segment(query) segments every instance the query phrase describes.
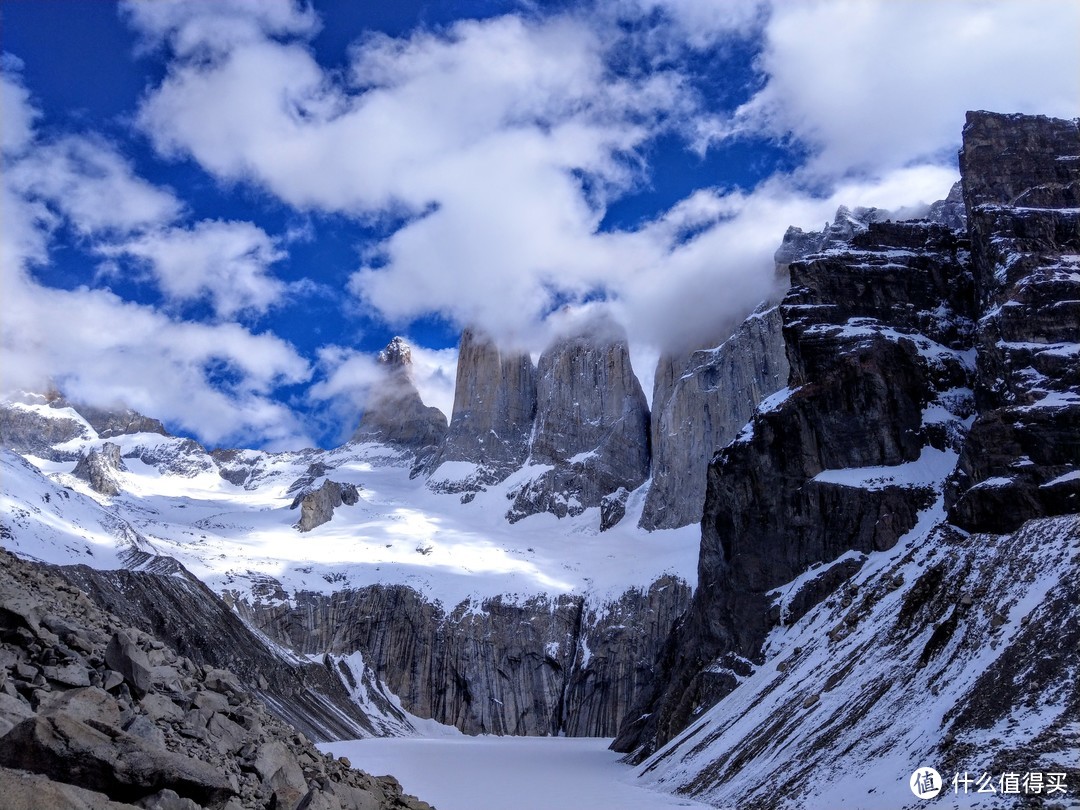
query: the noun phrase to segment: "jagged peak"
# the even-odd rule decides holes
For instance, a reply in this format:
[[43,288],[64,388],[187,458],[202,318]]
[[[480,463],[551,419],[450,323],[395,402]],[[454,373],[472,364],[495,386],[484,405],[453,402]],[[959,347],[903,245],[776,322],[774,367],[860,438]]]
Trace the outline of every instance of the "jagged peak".
[[378,355],[378,360],[381,364],[393,368],[409,368],[412,364],[411,347],[403,337],[396,335]]

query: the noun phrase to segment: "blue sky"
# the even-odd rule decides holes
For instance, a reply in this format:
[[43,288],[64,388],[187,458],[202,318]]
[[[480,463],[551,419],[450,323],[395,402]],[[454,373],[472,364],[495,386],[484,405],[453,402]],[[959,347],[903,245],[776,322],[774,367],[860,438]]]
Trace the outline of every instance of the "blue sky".
[[9,0],[0,10],[3,61],[2,377],[4,392],[57,383],[71,398],[132,406],[210,444],[278,448],[333,444],[348,434],[378,373],[372,356],[396,333],[415,345],[416,380],[426,400],[450,412],[457,335],[466,324],[538,353],[554,336],[602,310],[624,326],[646,389],[659,352],[712,345],[775,287],[771,255],[788,224],[819,228],[840,203],[912,210],[945,194],[955,177],[955,157],[966,108],[1080,115],[1080,72],[1075,45],[1080,9],[1075,2],[898,2],[653,0],[397,3],[254,1],[125,3]]

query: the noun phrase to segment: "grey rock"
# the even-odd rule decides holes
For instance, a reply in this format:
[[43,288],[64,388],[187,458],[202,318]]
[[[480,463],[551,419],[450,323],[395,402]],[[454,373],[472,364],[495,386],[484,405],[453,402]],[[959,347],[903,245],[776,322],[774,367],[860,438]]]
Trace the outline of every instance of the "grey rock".
[[0,737],[7,733],[11,728],[34,714],[30,704],[22,698],[4,693],[0,693]]
[[715,349],[693,352],[680,368],[673,356],[662,356],[655,377],[652,442],[652,478],[639,525],[647,529],[675,528],[700,521],[704,502],[707,465],[714,455],[736,437],[762,400],[787,384],[788,372],[779,307],[773,306],[754,312],[729,339]]
[[552,467],[507,495],[514,501],[506,516],[512,522],[539,512],[549,512],[559,517],[578,514],[586,508],[599,506],[603,498],[622,487],[633,491],[648,478],[650,455],[648,405],[632,368],[625,336],[613,323],[594,323],[574,336],[559,339],[541,355],[537,373],[537,411],[528,458],[532,464]]
[[119,445],[106,441],[99,449],[92,449],[81,457],[72,472],[75,477],[87,481],[93,490],[107,496],[120,495],[121,487],[116,473],[126,469],[121,459]]
[[603,497],[600,504],[601,514],[600,530],[605,531],[617,525],[625,515],[629,493],[623,486],[617,490]]
[[[70,403],[72,407],[94,428],[99,438],[105,439],[115,436],[142,433],[150,433],[166,436],[170,435],[159,420],[151,418],[122,406],[110,408],[105,408],[82,403]],[[53,407],[61,407],[68,402],[62,398]]]
[[217,769],[203,762],[185,756],[151,748],[137,738],[117,730],[114,735],[108,735],[63,713],[26,719],[5,735],[5,745],[0,748],[0,765],[41,774],[59,781],[74,781],[85,788],[109,794],[126,789],[136,791],[167,787],[202,804],[223,803],[234,792]]
[[261,745],[257,751],[253,766],[263,782],[269,785],[277,799],[278,806],[295,807],[308,792],[303,773],[295,757],[283,742],[274,741]]
[[138,696],[146,694],[152,686],[151,667],[146,655],[135,643],[127,633],[119,631],[113,635],[105,653],[105,660],[108,667],[120,673],[125,681]]
[[465,478],[437,477],[428,484],[438,491],[473,491],[498,482],[522,465],[528,453],[528,444],[537,405],[536,371],[528,354],[522,351],[502,350],[488,337],[473,329],[465,329],[460,338],[454,406],[448,432],[431,465],[433,472],[444,462],[464,462],[477,465],[479,469]]
[[411,378],[411,349],[402,338],[396,336],[379,355],[379,363],[383,371],[383,378],[371,393],[358,426],[352,437],[353,442],[381,442],[417,452],[429,448],[432,453],[447,432],[446,416],[436,408],[424,404]]
[[56,451],[53,446],[78,438],[93,438],[84,423],[76,418],[60,413],[41,412],[20,406],[25,404],[46,405],[57,400],[55,392],[51,395],[27,394],[0,402],[0,447],[9,448],[19,453],[29,454],[55,461],[68,460],[72,455]]
[[5,810],[40,810],[44,808],[70,810],[134,810],[135,805],[112,801],[107,795],[70,784],[51,780],[45,776],[0,766],[0,792]]
[[967,210],[963,195],[963,184],[958,180],[951,188],[949,193],[945,199],[936,202],[931,205],[926,217],[928,221],[940,224],[952,230],[967,231]]
[[166,741],[162,730],[147,715],[137,715],[122,726],[123,730],[146,743],[153,748],[165,750],[166,746]]
[[359,499],[359,492],[355,485],[327,480],[317,489],[301,491],[294,499],[290,509],[301,508],[301,517],[295,527],[302,532],[307,532],[331,520],[335,509],[343,505],[355,505]]
[[232,673],[226,670],[214,668],[208,671],[205,676],[204,683],[208,689],[218,693],[239,692],[244,691],[238,678]]
[[140,800],[136,805],[144,810],[202,810],[192,799],[181,797],[174,791],[170,789],[166,789]]

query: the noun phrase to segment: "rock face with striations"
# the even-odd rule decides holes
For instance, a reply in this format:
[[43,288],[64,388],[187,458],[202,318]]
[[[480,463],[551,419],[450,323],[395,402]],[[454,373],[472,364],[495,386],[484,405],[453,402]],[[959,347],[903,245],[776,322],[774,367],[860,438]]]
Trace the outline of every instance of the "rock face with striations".
[[518,602],[505,596],[464,602],[448,611],[405,586],[374,586],[328,594],[299,592],[286,601],[237,603],[239,613],[275,641],[302,654],[348,655],[359,650],[365,662],[413,714],[452,725],[469,734],[612,736],[651,681],[652,664],[670,630],[689,602],[690,587],[674,577],[662,577],[645,590],[631,589],[609,604],[591,604],[582,595],[539,596]]
[[600,506],[603,498],[621,489],[634,490],[648,478],[650,461],[649,412],[644,394],[632,368],[626,338],[613,324],[596,323],[578,334],[558,340],[541,355],[537,371],[537,409],[529,454],[530,464],[551,467],[510,493],[514,503],[507,515],[511,522],[539,512],[549,512],[559,516],[580,514],[586,508]]
[[[781,307],[790,373],[789,387],[762,403],[746,430],[710,465],[699,564],[699,584],[691,608],[665,648],[653,694],[631,714],[641,719],[624,725],[615,746],[640,755],[669,740],[760,662],[765,635],[779,619],[769,592],[817,564],[828,563],[849,550],[866,553],[891,548],[931,504],[946,502],[950,521],[967,529],[1006,533],[1027,520],[1080,510],[1080,383],[1077,379],[1080,221],[1076,212],[1080,147],[1076,121],[971,113],[965,131],[961,165],[968,229],[957,232],[944,223],[961,219],[945,205],[930,209],[940,222],[870,222],[843,240],[824,239],[818,252],[805,255],[800,234],[790,232],[777,259],[790,261],[792,287]],[[812,608],[849,575],[838,569],[838,578],[822,578],[800,595],[799,616]]]
[[384,372],[384,379],[372,392],[359,424],[352,437],[353,442],[373,441],[386,443],[413,451],[420,455],[433,453],[445,434],[447,427],[446,417],[438,409],[424,404],[411,378],[411,349],[401,337],[395,337],[379,355],[378,361]]
[[[439,491],[474,491],[502,480],[523,464],[528,453],[530,436],[537,405],[536,371],[527,352],[500,350],[489,337],[472,329],[465,329],[460,339],[453,413],[447,433],[432,464],[433,473],[428,485]],[[456,473],[455,461],[474,466],[463,475]],[[440,473],[439,466],[449,464]]]
[[705,495],[706,468],[713,455],[731,441],[747,422],[760,401],[786,385],[788,373],[779,308],[773,306],[753,313],[722,346],[695,352],[681,362],[670,356],[661,356],[655,378],[652,419],[652,480],[639,525],[649,530],[679,527],[700,522]]

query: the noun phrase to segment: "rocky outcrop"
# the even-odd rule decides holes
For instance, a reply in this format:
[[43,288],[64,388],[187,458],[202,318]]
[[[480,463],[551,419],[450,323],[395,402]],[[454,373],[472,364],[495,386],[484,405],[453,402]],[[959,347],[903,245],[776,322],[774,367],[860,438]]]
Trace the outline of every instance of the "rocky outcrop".
[[273,807],[365,808],[427,808],[427,804],[402,795],[397,781],[351,770],[346,763],[321,754],[299,733],[278,721],[232,672],[199,666],[153,637],[96,608],[82,592],[36,567],[0,550],[0,770],[5,807],[168,808],[227,810]]
[[865,552],[886,550],[913,526],[951,466],[963,420],[972,408],[970,356],[972,299],[965,240],[949,229],[929,222],[873,223],[854,231],[845,249],[835,245],[790,264],[791,288],[781,306],[790,376],[787,387],[763,402],[744,431],[709,466],[699,563],[699,587],[691,608],[665,652],[655,697],[633,713],[643,719],[624,728],[616,745],[627,751],[666,742],[694,716],[731,690],[761,656],[761,645],[771,625],[767,593],[816,563],[832,560],[849,550]]
[[355,485],[327,480],[317,489],[305,489],[298,493],[291,504],[290,509],[301,508],[301,516],[295,527],[301,532],[307,532],[331,520],[335,509],[343,505],[355,505],[359,499],[359,492]]
[[55,461],[69,460],[74,457],[72,453],[59,452],[54,446],[74,439],[93,437],[85,422],[72,409],[48,407],[52,404],[46,395],[25,393],[0,402],[0,448],[7,448],[21,454],[29,454]]
[[523,464],[528,453],[529,441],[537,406],[536,371],[527,352],[502,350],[488,337],[472,329],[462,331],[459,347],[454,406],[448,432],[432,464],[433,473],[428,485],[439,491],[474,491],[502,480]]
[[446,417],[437,408],[425,406],[411,378],[411,349],[401,337],[395,337],[379,355],[378,361],[384,376],[371,392],[359,424],[351,439],[355,442],[381,442],[413,451],[419,455],[432,456],[445,435],[447,428]]
[[649,530],[678,527],[700,522],[705,495],[706,469],[711,458],[740,432],[761,400],[783,387],[788,379],[788,365],[784,350],[780,311],[776,306],[762,309],[750,316],[727,341],[713,349],[694,352],[678,369],[672,357],[664,356],[659,361],[655,382],[652,419],[652,479],[639,525]]
[[359,651],[375,675],[388,686],[410,713],[456,726],[466,733],[537,735],[612,735],[652,676],[652,665],[673,624],[689,602],[690,588],[683,582],[667,576],[645,591],[631,590],[611,604],[590,604],[580,595],[539,596],[517,602],[506,596],[465,602],[447,611],[404,586],[375,586],[326,595],[301,591],[286,601],[236,605],[246,619],[279,643],[305,654],[345,656]]
[[560,517],[582,513],[586,508],[599,506],[603,498],[622,487],[632,491],[648,478],[650,457],[648,405],[631,365],[626,338],[613,325],[604,323],[556,342],[540,356],[537,373],[537,411],[529,451],[529,462],[542,470],[508,495],[514,499],[507,516],[511,522],[539,512],[550,512]]
[[978,372],[975,393],[980,408],[949,489],[949,512],[951,521],[972,531],[1013,530],[1030,518],[1080,510],[1080,129],[1076,121],[972,112],[965,128],[961,164],[973,243],[972,264],[981,313],[977,328]]
[[[170,435],[159,420],[148,417],[138,412],[122,406],[107,408],[94,406],[83,403],[70,403],[71,407],[75,410],[91,425],[100,438],[104,439],[121,435],[128,435],[140,433],[150,433],[166,436]],[[67,400],[60,398],[52,407],[62,407],[67,404]]]
[[98,605],[144,633],[164,641],[178,653],[191,659],[196,665],[233,671],[243,685],[267,704],[275,714],[317,742],[409,732],[408,721],[376,684],[361,684],[365,713],[351,697],[364,673],[354,673],[329,659],[316,663],[283,657],[238,618],[230,606],[172,559],[143,555],[142,563],[131,570],[100,571],[83,566],[59,568],[58,573],[89,596]]
[[[761,664],[764,637],[785,615],[771,608],[774,590],[813,566],[852,552],[867,553],[891,548],[931,505],[947,502],[949,519],[967,529],[1003,532],[1048,515],[1079,510],[1080,464],[1076,371],[1078,218],[1076,212],[1077,122],[976,113],[968,115],[961,165],[969,231],[959,232],[936,222],[869,222],[841,240],[820,239],[805,256],[798,238],[787,237],[792,286],[781,307],[790,373],[788,387],[762,403],[749,426],[710,466],[699,565],[699,586],[692,605],[661,657],[661,675],[652,696],[631,713],[640,720],[624,725],[616,747],[641,754],[671,738]],[[817,579],[799,603],[799,613],[813,609],[845,576]],[[943,621],[927,649],[944,644],[956,620]],[[949,206],[932,208],[943,222]],[[807,695],[803,711],[819,696]]]
[[119,495],[122,490],[117,473],[125,469],[121,458],[119,445],[105,441],[100,448],[91,449],[81,457],[72,472],[72,476],[88,482],[94,491],[109,497]]

